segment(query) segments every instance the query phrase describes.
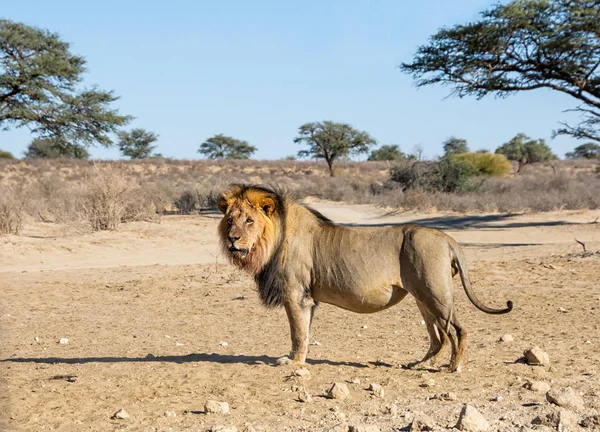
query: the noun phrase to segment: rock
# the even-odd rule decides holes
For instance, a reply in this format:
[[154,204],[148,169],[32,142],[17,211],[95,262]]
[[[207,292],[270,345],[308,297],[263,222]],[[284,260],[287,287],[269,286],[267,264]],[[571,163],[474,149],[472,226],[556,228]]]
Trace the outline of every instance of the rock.
[[457,396],[455,393],[451,392],[448,392],[444,393],[439,393],[435,395],[434,395],[433,399],[441,400],[446,401],[453,401],[457,400]]
[[529,390],[536,392],[543,393],[547,393],[550,389],[551,388],[549,384],[545,382],[541,381],[527,381],[524,385],[523,387]]
[[176,412],[174,411],[167,411],[165,414],[166,417],[176,417]]
[[398,408],[396,404],[394,402],[393,404],[385,406],[383,412],[392,416],[392,417],[396,417],[398,414]]
[[495,402],[499,402],[503,401],[503,396],[499,395],[495,396],[490,399],[490,401]]
[[567,310],[563,307],[558,307],[557,310],[558,312],[563,313],[567,313]]
[[382,430],[376,425],[350,425],[348,428],[348,432],[379,432]]
[[59,344],[68,344],[69,340],[68,338],[62,338],[59,340]]
[[219,345],[222,347],[226,347],[228,346],[228,342],[222,341],[218,343],[220,344]]
[[321,346],[321,343],[317,341],[313,341],[310,345],[315,346]]
[[362,327],[361,325],[361,329],[366,329],[369,327],[367,325],[363,325]]
[[422,413],[416,413],[410,425],[409,431],[433,431],[436,425],[432,418]]
[[579,419],[577,415],[571,411],[560,409],[559,410],[546,414],[540,415],[533,419],[531,423],[534,425],[540,425],[550,427],[560,431],[564,431],[577,430],[577,427]]
[[116,413],[115,412],[111,418],[112,419],[126,419],[130,417],[128,413],[123,409],[119,409]]
[[39,337],[35,336],[37,337],[34,337],[34,341],[37,342],[39,342]]
[[311,378],[311,376],[310,371],[306,368],[301,368],[294,370],[293,375],[307,380]]
[[371,391],[374,396],[381,398],[383,398],[385,393],[383,388],[381,385],[374,383],[373,383],[369,386],[368,390]]
[[580,410],[584,408],[584,403],[580,396],[579,396],[572,388],[568,387],[564,389],[551,390],[546,393],[546,397],[547,401],[561,407],[566,408],[577,410]]
[[431,378],[426,381],[422,382],[420,385],[420,387],[427,388],[435,386],[436,383],[434,379]]
[[535,346],[523,352],[528,364],[533,365],[539,365],[546,366],[550,364],[550,361],[547,353],[540,348]]
[[308,403],[312,401],[312,398],[310,394],[306,391],[300,391],[298,395],[298,400],[301,402]]
[[425,325],[426,324],[424,320],[421,320],[420,323],[420,325]]
[[350,380],[350,383],[355,384],[359,384],[361,383],[360,379],[355,377]]
[[243,428],[243,432],[257,432],[257,428],[256,430],[251,424],[246,424],[244,430]]
[[230,414],[229,405],[227,402],[221,402],[213,400],[207,400],[204,406],[205,413],[210,414]]
[[456,426],[459,430],[473,432],[482,431],[486,431],[490,428],[489,424],[483,415],[476,410],[473,406],[466,404],[468,405],[464,405],[459,417],[458,422]]
[[585,428],[588,428],[594,430],[600,430],[600,414],[595,414],[597,415],[592,415],[585,418],[580,422],[580,425]]
[[510,334],[506,334],[502,336],[499,339],[500,342],[509,343],[514,341],[514,337]]
[[332,384],[327,393],[327,397],[331,399],[338,399],[342,400],[347,398],[350,394],[350,392],[346,385],[347,384],[337,382]]

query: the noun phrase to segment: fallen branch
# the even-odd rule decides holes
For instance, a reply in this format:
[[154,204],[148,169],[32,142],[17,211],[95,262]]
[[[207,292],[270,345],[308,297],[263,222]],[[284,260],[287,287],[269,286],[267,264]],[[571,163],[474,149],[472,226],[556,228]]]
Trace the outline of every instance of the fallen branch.
[[584,254],[585,253],[587,252],[585,243],[575,238],[575,241],[581,245],[583,249]]

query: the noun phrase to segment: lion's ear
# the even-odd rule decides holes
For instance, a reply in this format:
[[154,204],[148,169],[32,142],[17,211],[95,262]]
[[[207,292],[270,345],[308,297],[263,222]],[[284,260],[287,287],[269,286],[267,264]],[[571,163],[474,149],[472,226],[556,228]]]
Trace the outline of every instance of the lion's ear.
[[269,217],[270,217],[275,210],[276,206],[275,202],[272,198],[264,197],[266,198],[262,198],[259,202],[259,206],[262,211]]
[[224,214],[227,212],[228,207],[228,203],[224,196],[223,197],[222,195],[217,204],[218,209]]

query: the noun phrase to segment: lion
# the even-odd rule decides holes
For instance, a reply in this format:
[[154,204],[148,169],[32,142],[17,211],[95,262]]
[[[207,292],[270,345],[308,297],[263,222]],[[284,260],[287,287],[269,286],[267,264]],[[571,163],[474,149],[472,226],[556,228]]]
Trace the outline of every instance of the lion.
[[465,364],[466,330],[458,321],[454,304],[452,279],[458,272],[469,300],[480,310],[489,314],[504,314],[512,311],[513,305],[509,300],[505,309],[493,309],[481,303],[472,290],[463,250],[455,240],[441,231],[412,224],[396,226],[350,227],[337,225],[317,211],[266,187],[251,185],[235,185],[220,197],[217,208],[224,214],[218,228],[220,240],[224,252],[232,264],[251,273],[254,277],[262,303],[268,307],[284,306],[289,321],[292,346],[290,355],[277,360],[277,364],[303,364],[306,360],[309,343],[309,332],[316,307],[321,301],[357,313],[373,313],[387,309],[403,300],[409,293],[414,297],[425,322],[430,341],[429,349],[420,361],[412,363],[410,367],[427,362],[434,365],[449,340],[452,350],[449,368],[451,372],[460,372]]

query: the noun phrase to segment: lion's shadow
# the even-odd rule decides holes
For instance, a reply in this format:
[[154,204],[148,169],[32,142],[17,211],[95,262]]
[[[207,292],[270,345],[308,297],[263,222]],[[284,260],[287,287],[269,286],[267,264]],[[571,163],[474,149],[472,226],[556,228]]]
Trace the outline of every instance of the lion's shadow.
[[[148,355],[144,357],[73,357],[69,358],[59,357],[43,357],[39,358],[31,357],[29,358],[17,357],[5,359],[1,359],[0,363],[26,363],[49,364],[76,364],[99,363],[150,363],[155,362],[176,363],[180,364],[187,363],[200,363],[237,364],[258,365],[275,366],[277,358],[264,355],[260,356],[244,355],[231,355],[215,353],[195,353],[186,355],[172,355],[160,356]],[[325,360],[327,359],[307,359],[307,363],[313,365],[347,366],[359,368],[369,368],[367,364],[352,362]]]

